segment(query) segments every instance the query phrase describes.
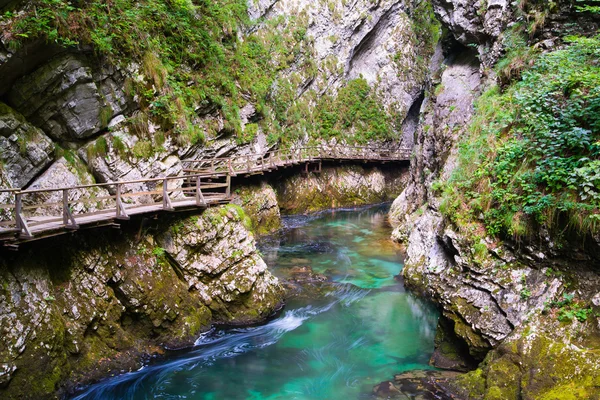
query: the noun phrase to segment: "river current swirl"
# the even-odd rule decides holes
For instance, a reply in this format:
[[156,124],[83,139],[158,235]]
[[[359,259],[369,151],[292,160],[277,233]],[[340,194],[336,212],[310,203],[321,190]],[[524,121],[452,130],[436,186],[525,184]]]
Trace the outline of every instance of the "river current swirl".
[[333,279],[333,289],[320,296],[291,300],[279,315],[263,325],[244,328],[214,328],[200,336],[193,347],[184,350],[174,351],[136,371],[105,380],[87,388],[73,398],[80,399],[345,399],[371,398],[372,386],[400,372],[428,368],[438,315],[435,310],[406,291],[394,276],[401,272],[402,261],[398,248],[388,240],[391,230],[386,218],[388,206],[376,206],[361,209],[328,211],[309,216],[284,217],[284,226],[277,234],[260,240],[259,248],[272,271],[281,278],[287,278],[293,267],[306,266]]

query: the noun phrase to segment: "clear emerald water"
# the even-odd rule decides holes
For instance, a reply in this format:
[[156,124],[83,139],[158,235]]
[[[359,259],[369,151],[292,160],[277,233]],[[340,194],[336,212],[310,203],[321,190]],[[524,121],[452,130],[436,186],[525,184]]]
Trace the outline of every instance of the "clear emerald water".
[[259,247],[267,264],[276,275],[285,278],[292,267],[308,265],[316,272],[325,274],[338,283],[333,291],[317,298],[290,300],[279,316],[260,326],[226,329],[215,328],[201,336],[194,347],[171,353],[135,372],[124,374],[91,386],[75,399],[347,399],[370,398],[373,386],[399,372],[428,368],[438,316],[434,309],[405,291],[401,283],[393,278],[401,272],[402,262],[399,250],[389,239],[391,229],[386,220],[388,206],[375,206],[356,210],[329,211],[310,216],[285,217],[283,229],[276,235],[261,240]]

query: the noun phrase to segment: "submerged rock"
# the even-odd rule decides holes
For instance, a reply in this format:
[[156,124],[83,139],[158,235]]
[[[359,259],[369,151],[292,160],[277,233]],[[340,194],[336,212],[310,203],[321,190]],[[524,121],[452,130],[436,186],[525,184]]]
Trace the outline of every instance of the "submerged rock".
[[375,386],[372,393],[374,398],[407,400],[411,399],[422,400],[452,400],[459,399],[447,385],[448,380],[455,378],[460,375],[457,372],[425,370],[418,370],[399,374],[394,376],[394,380],[383,382]]
[[334,283],[330,278],[323,274],[317,273],[313,271],[312,267],[308,266],[297,266],[291,268],[289,271],[289,277],[282,282],[285,289],[287,298],[298,298],[315,299],[326,295],[337,289],[342,285],[338,283]]

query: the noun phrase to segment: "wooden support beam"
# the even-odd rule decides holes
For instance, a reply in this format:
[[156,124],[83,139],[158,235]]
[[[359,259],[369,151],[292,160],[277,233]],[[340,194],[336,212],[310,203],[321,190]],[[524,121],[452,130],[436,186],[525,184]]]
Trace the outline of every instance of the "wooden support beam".
[[116,219],[125,220],[129,220],[130,218],[127,214],[124,206],[122,201],[121,192],[121,184],[117,182],[116,187]]
[[196,181],[196,205],[206,207],[207,205],[206,201],[202,193],[201,186],[201,178],[197,176]]
[[15,196],[15,216],[17,229],[19,230],[19,237],[24,238],[32,238],[33,236],[27,224],[26,219],[22,213],[22,195],[18,192]]
[[163,198],[163,210],[168,211],[173,211],[174,209],[172,205],[171,200],[168,194],[168,181],[166,177],[163,181],[163,188],[162,192]]
[[65,228],[70,229],[78,229],[79,227],[69,207],[68,192],[69,189],[63,189],[63,224]]

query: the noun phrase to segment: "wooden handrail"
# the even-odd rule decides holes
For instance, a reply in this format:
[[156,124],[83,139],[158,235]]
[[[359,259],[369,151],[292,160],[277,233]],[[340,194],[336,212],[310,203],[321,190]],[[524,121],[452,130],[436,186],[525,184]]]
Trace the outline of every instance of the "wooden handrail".
[[[231,195],[231,177],[241,174],[263,173],[270,170],[300,163],[319,162],[319,167],[315,172],[321,172],[321,161],[331,160],[394,161],[407,161],[412,150],[404,148],[392,148],[372,146],[303,146],[285,150],[277,149],[262,153],[255,153],[229,157],[216,157],[198,160],[182,160],[183,174],[179,175],[52,188],[28,189],[12,188],[0,189],[0,193],[9,193],[11,199],[4,204],[0,204],[0,210],[6,210],[15,217],[12,221],[1,221],[2,226],[14,226],[14,229],[0,231],[0,241],[7,240],[6,236],[16,232],[19,238],[28,240],[45,229],[78,229],[82,217],[86,217],[85,224],[92,220],[130,219],[129,212],[140,213],[154,210],[174,211],[177,207],[193,205],[203,207],[219,202],[228,201]],[[97,196],[83,195],[76,199],[68,198],[77,191],[88,191],[94,188],[114,188],[111,194]],[[43,217],[25,217],[24,211],[55,207],[57,212]],[[100,210],[75,214],[72,205],[77,204],[92,204],[97,203]],[[42,199],[24,199],[28,196],[44,193],[48,194],[60,192],[59,198],[50,202]],[[147,204],[125,202],[124,200],[143,196],[150,196],[151,202]],[[155,186],[125,190],[128,185],[153,183]],[[181,185],[169,186],[171,181],[182,181]],[[225,183],[213,182],[214,179],[225,179]],[[180,197],[171,197],[176,193],[181,193]],[[217,192],[205,192],[215,188]]]

